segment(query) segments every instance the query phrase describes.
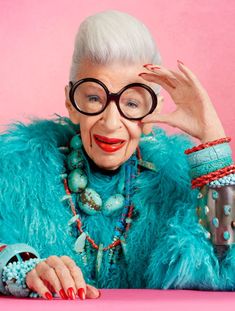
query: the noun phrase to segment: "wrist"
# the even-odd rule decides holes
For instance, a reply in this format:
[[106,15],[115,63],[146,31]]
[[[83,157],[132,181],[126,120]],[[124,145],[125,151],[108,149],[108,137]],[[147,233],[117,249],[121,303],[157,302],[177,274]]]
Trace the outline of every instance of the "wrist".
[[206,131],[203,136],[202,136],[200,140],[201,140],[201,143],[204,143],[215,140],[225,137],[226,137],[226,136],[225,132],[223,128],[220,129],[212,130],[210,130]]

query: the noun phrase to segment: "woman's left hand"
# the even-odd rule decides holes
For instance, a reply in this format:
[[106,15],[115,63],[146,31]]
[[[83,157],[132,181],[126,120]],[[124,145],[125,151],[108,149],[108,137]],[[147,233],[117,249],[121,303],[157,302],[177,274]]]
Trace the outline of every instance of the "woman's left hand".
[[207,93],[194,73],[182,63],[178,60],[178,65],[179,71],[170,70],[162,66],[157,66],[149,64],[144,66],[144,67],[151,72],[144,72],[139,75],[145,80],[159,84],[168,92],[176,105],[176,109],[172,113],[164,114],[158,113],[157,109],[150,115],[141,120],[142,123],[164,123],[177,128],[202,141],[202,143],[220,138],[226,136],[221,122]]

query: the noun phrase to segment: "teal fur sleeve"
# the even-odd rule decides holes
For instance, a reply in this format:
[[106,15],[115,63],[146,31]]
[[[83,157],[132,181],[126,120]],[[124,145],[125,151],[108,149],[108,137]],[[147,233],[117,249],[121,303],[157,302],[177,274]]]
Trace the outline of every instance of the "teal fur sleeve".
[[64,155],[58,149],[59,146],[65,146],[70,138],[75,134],[76,128],[68,119],[60,118],[54,120],[35,120],[28,125],[19,122],[11,125],[0,137],[0,157],[1,161],[0,170],[0,240],[7,244],[25,243],[36,249],[42,258],[46,258],[52,255],[67,255],[73,258],[82,269],[82,264],[71,247],[73,241],[69,231],[68,221],[71,217],[70,211],[66,209],[61,200],[65,193],[61,182],[60,175],[63,170]]
[[[182,173],[185,176],[183,184],[181,184],[184,193],[181,192],[181,197],[176,198],[175,195],[179,191],[180,183],[175,184],[176,188],[174,190],[173,201],[169,201],[170,195],[166,200],[170,204],[165,208],[160,218],[164,221],[158,232],[156,246],[149,252],[150,256],[149,263],[145,271],[146,288],[177,289],[223,290],[235,290],[235,266],[234,262],[235,256],[235,249],[233,244],[229,249],[224,258],[218,259],[216,255],[211,241],[208,237],[208,233],[198,222],[198,217],[195,211],[197,200],[198,189],[191,190],[190,183],[190,175],[185,175],[187,164],[181,166],[183,159],[186,155],[182,156],[178,166],[178,173],[174,168],[174,157],[180,156],[184,149],[180,143],[181,139],[171,137],[175,142],[175,146],[178,154],[171,155],[173,158],[168,162],[170,166],[168,172],[173,175],[175,179],[179,179]],[[165,186],[168,187],[170,182],[165,181]],[[172,178],[168,175],[168,181]],[[173,212],[169,213],[169,207]],[[184,186],[187,181],[188,186]]]

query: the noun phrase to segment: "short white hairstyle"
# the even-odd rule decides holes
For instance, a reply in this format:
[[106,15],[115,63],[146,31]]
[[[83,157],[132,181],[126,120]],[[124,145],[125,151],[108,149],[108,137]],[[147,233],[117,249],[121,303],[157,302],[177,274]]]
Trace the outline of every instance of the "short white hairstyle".
[[[108,10],[88,17],[81,23],[75,38],[75,42],[69,78],[69,79],[75,83],[81,61],[87,58],[98,64],[108,64],[116,61],[120,61],[124,63],[150,63],[160,65],[161,63],[161,57],[151,33],[143,23],[129,14],[113,10]],[[160,90],[160,86],[156,85],[155,84],[154,89],[157,94]]]

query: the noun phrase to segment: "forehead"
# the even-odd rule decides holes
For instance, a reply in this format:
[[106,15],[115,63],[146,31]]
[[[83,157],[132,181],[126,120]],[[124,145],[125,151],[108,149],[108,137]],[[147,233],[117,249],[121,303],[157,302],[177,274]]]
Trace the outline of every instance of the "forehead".
[[152,86],[148,82],[142,79],[138,74],[144,71],[143,64],[138,63],[134,64],[126,64],[118,62],[109,64],[97,64],[92,62],[88,60],[84,60],[79,67],[79,71],[77,76],[77,80],[90,77],[98,79],[104,83],[108,88],[112,92],[117,92],[123,87],[128,84],[135,82],[143,83]]

